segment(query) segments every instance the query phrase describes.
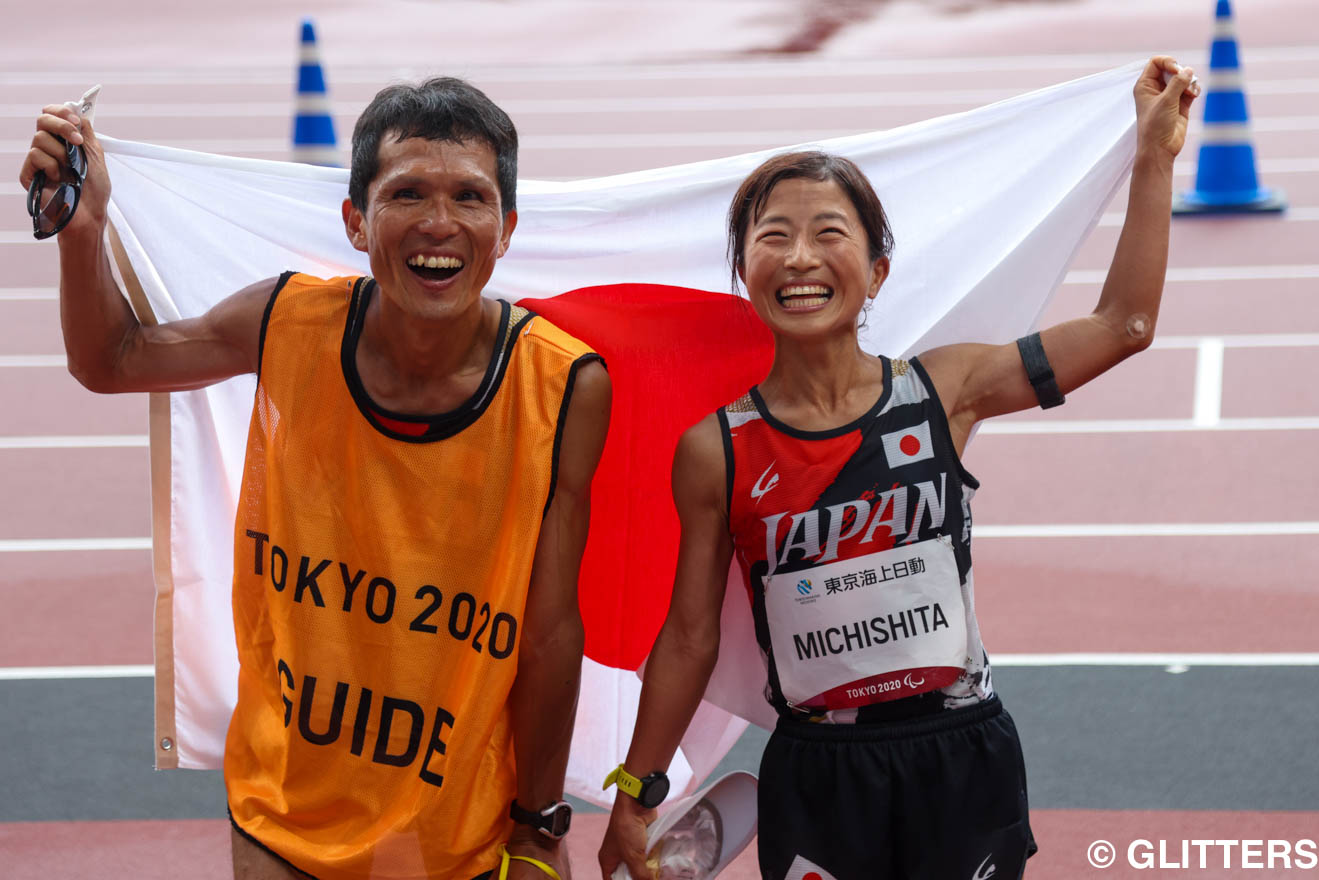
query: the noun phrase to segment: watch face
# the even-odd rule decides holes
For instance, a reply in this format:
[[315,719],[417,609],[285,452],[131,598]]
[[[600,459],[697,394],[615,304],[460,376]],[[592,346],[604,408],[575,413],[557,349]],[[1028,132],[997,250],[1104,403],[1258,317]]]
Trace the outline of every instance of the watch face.
[[569,831],[572,815],[572,806],[565,802],[559,802],[548,815],[549,827],[543,830],[550,836],[556,839],[562,838]]
[[641,792],[638,801],[648,809],[657,807],[668,795],[670,787],[670,782],[665,774],[658,772],[644,778]]

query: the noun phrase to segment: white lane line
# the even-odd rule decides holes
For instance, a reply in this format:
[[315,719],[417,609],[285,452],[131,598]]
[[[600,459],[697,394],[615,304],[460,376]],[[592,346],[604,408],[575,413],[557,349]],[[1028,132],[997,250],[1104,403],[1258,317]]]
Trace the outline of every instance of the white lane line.
[[0,302],[9,301],[45,301],[58,299],[58,292],[56,288],[0,288]]
[[47,680],[57,679],[120,678],[154,677],[154,668],[150,665],[107,665],[103,666],[12,667],[0,668],[0,681]]
[[1214,537],[1319,535],[1319,521],[1289,521],[1285,522],[1189,523],[1091,523],[1068,524],[974,525],[973,538],[1068,538],[1091,537]]
[[[1109,667],[1291,667],[1319,666],[1319,653],[1091,653],[1004,653],[991,655],[991,664],[1000,667],[1042,667],[1065,666]],[[108,665],[100,666],[10,667],[0,668],[0,681],[56,680],[154,677],[154,668],[150,665]]]
[[[888,106],[982,105],[1021,95],[1023,88],[1006,88],[915,91],[908,90],[814,93],[810,92],[743,95],[680,95],[560,98],[509,98],[498,103],[513,119],[533,115],[565,115],[673,112],[837,109],[869,109]],[[212,119],[263,117],[288,118],[291,112],[291,102],[264,103],[205,103],[185,112],[173,113],[169,104],[128,104],[105,108],[98,114],[99,122],[117,127],[128,120],[161,118]],[[364,102],[334,102],[329,109],[350,127]],[[27,119],[35,115],[30,105],[0,105],[0,118]],[[1284,130],[1306,130],[1304,120],[1312,119],[1319,128],[1319,117],[1274,117],[1292,120]]]
[[67,363],[66,355],[60,354],[58,355],[0,355],[0,368],[56,367],[65,367]]
[[[1273,220],[1280,222],[1308,222],[1319,221],[1319,207],[1307,206],[1305,207],[1290,207],[1280,214],[1271,216]],[[1125,219],[1125,214],[1120,212],[1109,212],[1101,216],[1098,226],[1103,227],[1121,227]]]
[[1279,417],[1275,418],[1221,418],[1211,424],[1201,424],[1192,419],[1114,419],[1092,420],[1006,420],[985,422],[979,428],[980,435],[1114,434],[1176,432],[1283,431],[1319,430],[1319,417]]
[[[1319,264],[1307,264],[1285,265],[1187,267],[1174,267],[1167,270],[1165,279],[1168,283],[1191,282],[1256,280],[1287,280],[1319,278]],[[1088,284],[1101,283],[1106,279],[1108,269],[1096,270],[1073,270],[1068,272],[1064,279],[1063,284]]]
[[[801,92],[795,93],[704,95],[640,95],[611,97],[509,98],[498,102],[522,126],[526,117],[536,115],[615,115],[623,113],[846,109],[868,110],[881,107],[918,107],[944,105],[982,105],[1014,97],[1030,89],[1026,86],[1010,86],[988,89],[964,89]],[[208,119],[289,118],[292,104],[285,102],[210,102],[182,108],[168,102],[115,104],[101,109],[97,116],[102,126],[119,127],[134,119]],[[1319,115],[1253,116],[1249,125],[1254,132],[1296,132],[1319,130]],[[1262,84],[1249,90],[1258,94],[1319,92],[1319,79]],[[334,101],[328,109],[349,130],[364,107],[365,101]],[[0,104],[0,119],[34,119],[36,111],[28,104]]]
[[1220,336],[1170,335],[1171,336],[1156,337],[1150,348],[1177,349],[1198,349],[1204,341],[1211,338],[1220,340],[1226,348],[1319,347],[1319,333],[1275,334],[1236,334]]
[[49,435],[41,436],[0,436],[0,450],[31,449],[116,448],[139,447],[149,447],[149,435]]
[[[454,70],[479,84],[489,82],[638,81],[688,79],[704,80],[716,75],[746,79],[764,77],[892,75],[906,77],[921,73],[1074,70],[1092,72],[1140,60],[1139,52],[1107,52],[972,56],[891,60],[829,59],[793,59],[769,61],[707,61],[681,65],[660,63],[627,65],[532,66],[458,63]],[[294,71],[285,64],[227,68],[219,66],[128,69],[116,71],[67,69],[7,71],[0,75],[0,85],[82,85],[93,80],[108,85],[185,85],[210,84],[291,85]],[[391,79],[410,79],[433,74],[434,68],[404,64],[393,67],[381,65],[335,65],[330,76],[330,86],[362,84],[377,87]],[[1319,48],[1309,45],[1269,47],[1250,46],[1248,56],[1252,71],[1264,64],[1319,61]],[[1206,67],[1203,44],[1169,52],[1196,67]]]
[[[1257,161],[1257,169],[1261,175],[1304,174],[1319,171],[1319,158],[1313,157],[1290,157],[1282,158],[1261,159]],[[1198,167],[1194,164],[1187,163],[1175,166],[1174,171],[1174,176],[1184,178],[1195,177]]]
[[[1261,417],[1220,419],[1211,425],[1200,424],[1191,419],[1111,419],[1089,420],[1012,420],[990,421],[980,425],[979,433],[986,435],[1007,435],[1117,434],[1128,433],[1267,431],[1306,431],[1319,430],[1319,417]],[[145,448],[149,446],[149,435],[60,435],[0,436],[0,450],[31,449],[122,448]]]
[[[983,435],[1007,435],[1119,434],[1124,433],[1267,431],[1306,431],[1319,430],[1319,417],[1221,418],[1212,425],[1200,424],[1191,419],[1113,419],[1091,420],[1012,420],[988,421],[980,426],[979,433]],[[0,450],[32,449],[117,448],[145,448],[149,446],[149,436],[144,435],[64,435],[0,437]]]
[[[1024,87],[1002,87],[993,89],[853,91],[843,91],[729,95],[642,95],[611,97],[535,98],[509,98],[499,102],[501,107],[522,125],[525,117],[535,115],[616,115],[622,113],[844,109],[870,110],[879,107],[917,107],[941,105],[982,105],[1023,94]],[[118,127],[133,119],[209,119],[289,118],[292,104],[285,102],[210,102],[183,109],[167,102],[115,104],[99,110],[100,123]],[[1319,131],[1319,115],[1253,116],[1249,127],[1254,133]],[[1297,84],[1291,81],[1264,84],[1249,91],[1261,94],[1319,91],[1319,80],[1306,80]],[[364,107],[363,101],[334,101],[328,108],[349,130]],[[31,105],[0,104],[0,119],[30,119],[36,115]]]
[[[533,134],[519,139],[524,151],[593,151],[691,148],[726,148],[760,149],[799,144],[810,144],[834,138],[866,133],[867,128],[850,127],[829,129],[744,130],[701,132],[622,132],[591,134]],[[229,155],[288,158],[291,148],[289,141],[281,138],[201,138],[193,139],[155,141],[156,145],[186,150]],[[1319,172],[1319,158],[1264,158],[1257,163],[1259,172],[1265,176]],[[20,155],[27,152],[29,142],[16,140],[0,140],[0,154]],[[1174,173],[1176,177],[1194,177],[1195,167],[1189,164],[1176,166]]]
[[151,539],[147,537],[141,538],[96,538],[74,539],[0,539],[0,553],[11,552],[64,552],[87,551],[136,550],[151,550]]
[[[1005,525],[983,524],[974,526],[974,537],[979,538],[1155,537],[1319,535],[1319,521],[1285,521],[1280,522],[1194,523],[1102,523]],[[0,552],[56,552],[151,549],[151,538],[44,539],[0,539]]]
[[1314,666],[1319,665],[1319,653],[1056,653],[1052,654],[991,654],[991,664],[997,666],[1034,667],[1053,666],[1213,666],[1218,667],[1241,666],[1251,667]]
[[1213,427],[1220,421],[1221,415],[1224,353],[1224,344],[1221,339],[1210,337],[1203,340],[1198,347],[1197,356],[1193,413],[1192,422],[1199,427]]

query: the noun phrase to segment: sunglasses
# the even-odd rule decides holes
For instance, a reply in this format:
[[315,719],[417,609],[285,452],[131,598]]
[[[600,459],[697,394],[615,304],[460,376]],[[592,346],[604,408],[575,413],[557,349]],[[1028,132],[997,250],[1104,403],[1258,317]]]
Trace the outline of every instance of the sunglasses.
[[86,176],[88,166],[82,146],[70,144],[62,138],[57,138],[66,149],[66,165],[74,177],[73,181],[60,181],[43,206],[41,202],[46,180],[44,172],[37,170],[28,191],[27,208],[33,222],[33,235],[38,240],[48,238],[60,232],[70,222],[79,202],[82,182]]

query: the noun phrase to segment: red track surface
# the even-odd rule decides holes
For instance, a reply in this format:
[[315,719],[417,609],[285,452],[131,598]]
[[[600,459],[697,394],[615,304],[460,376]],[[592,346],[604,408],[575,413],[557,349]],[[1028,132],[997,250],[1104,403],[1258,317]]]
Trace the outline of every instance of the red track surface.
[[[53,877],[122,877],[137,880],[229,880],[228,851],[229,828],[225,819],[141,822],[33,823],[0,827],[0,857],[12,858],[8,880],[46,880]],[[1157,873],[1132,867],[1125,859],[1133,841],[1168,842],[1168,859],[1181,859],[1181,840],[1315,840],[1314,814],[1285,812],[1230,812],[1033,810],[1032,827],[1042,849],[1030,862],[1028,876],[1072,880],[1141,880]],[[578,817],[568,841],[575,875],[580,880],[599,876],[595,858],[607,816],[597,814]],[[1275,861],[1276,870],[1240,868],[1240,850],[1232,855],[1234,870],[1222,869],[1222,850],[1209,849],[1208,869],[1199,870],[1197,849],[1190,849],[1194,870],[1177,873],[1210,880],[1227,877],[1286,877],[1310,872],[1281,870],[1282,860]],[[1120,861],[1109,869],[1094,868],[1085,857],[1090,846],[1101,839],[1115,845]],[[720,875],[727,880],[747,880],[758,875],[753,849],[748,849]]]

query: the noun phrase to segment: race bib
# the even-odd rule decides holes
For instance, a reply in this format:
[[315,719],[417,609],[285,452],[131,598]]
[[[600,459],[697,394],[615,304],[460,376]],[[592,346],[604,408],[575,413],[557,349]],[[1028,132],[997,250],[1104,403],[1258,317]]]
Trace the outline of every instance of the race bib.
[[765,606],[775,664],[783,697],[792,705],[812,709],[850,708],[908,696],[948,686],[961,674],[966,658],[966,615],[958,570],[950,538],[942,537],[792,573],[777,573],[765,579]]

